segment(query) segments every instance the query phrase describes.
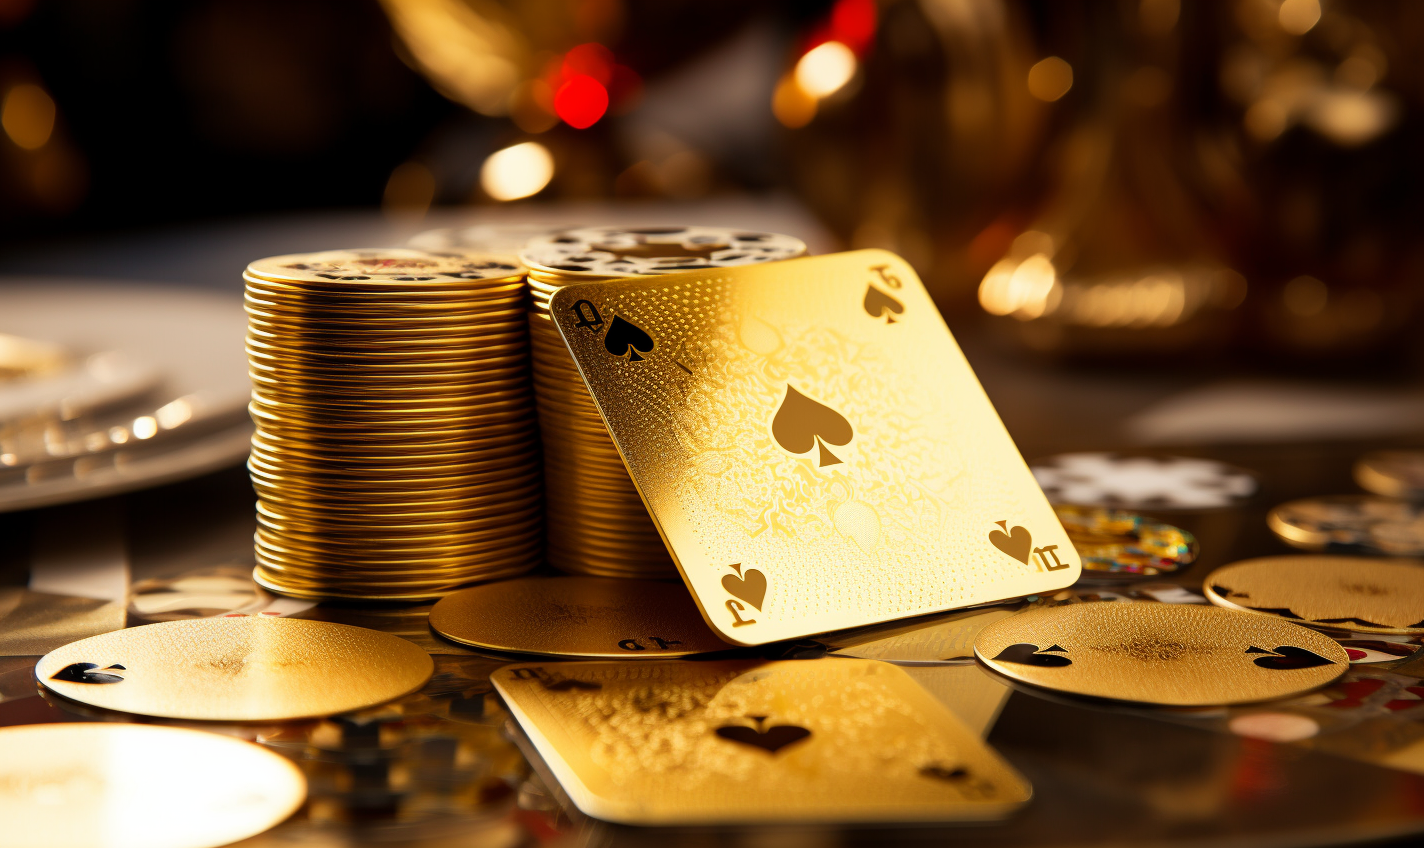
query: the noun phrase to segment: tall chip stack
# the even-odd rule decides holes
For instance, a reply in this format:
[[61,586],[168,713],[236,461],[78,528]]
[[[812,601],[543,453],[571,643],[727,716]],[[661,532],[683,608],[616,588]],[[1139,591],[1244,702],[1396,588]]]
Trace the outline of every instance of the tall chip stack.
[[246,270],[247,349],[253,388],[251,412],[256,424],[249,467],[258,498],[255,579],[267,589],[296,597],[399,600],[432,599],[470,582],[520,574],[541,562],[543,550],[542,474],[530,377],[523,271],[512,259],[455,251],[383,249],[334,251],[260,259]]

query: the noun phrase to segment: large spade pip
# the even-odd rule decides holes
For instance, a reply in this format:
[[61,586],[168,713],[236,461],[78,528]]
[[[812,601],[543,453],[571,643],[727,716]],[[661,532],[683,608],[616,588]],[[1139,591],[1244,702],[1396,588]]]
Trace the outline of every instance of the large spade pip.
[[825,444],[840,446],[848,444],[854,436],[853,428],[847,419],[833,409],[805,396],[788,383],[786,394],[773,419],[771,428],[773,436],[782,448],[794,454],[803,454],[819,446],[818,467],[840,464],[842,460],[831,452]]

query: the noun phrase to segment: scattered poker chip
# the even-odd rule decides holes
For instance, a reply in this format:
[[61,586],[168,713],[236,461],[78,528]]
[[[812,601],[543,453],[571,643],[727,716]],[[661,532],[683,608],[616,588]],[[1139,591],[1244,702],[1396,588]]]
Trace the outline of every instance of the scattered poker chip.
[[1334,681],[1349,668],[1349,656],[1335,641],[1308,628],[1259,615],[1210,606],[1142,603],[1085,603],[1033,609],[987,626],[977,637],[974,648],[977,658],[994,671],[1018,681],[1064,693],[1123,701],[1170,706],[1208,706],[1258,702],[1301,694]]
[[1384,496],[1414,500],[1424,500],[1424,450],[1388,450],[1368,453],[1357,461],[1353,469],[1354,478],[1361,487],[1372,493]]
[[1275,506],[1267,515],[1268,526],[1283,541],[1292,546],[1306,550],[1408,556],[1424,555],[1424,505],[1382,496],[1349,494],[1301,499]]
[[681,584],[633,579],[570,575],[546,577],[526,577],[487,583],[446,596],[430,610],[429,627],[452,641],[485,649],[551,656],[633,659],[660,659],[726,650],[730,648],[706,624],[687,590]]
[[433,673],[433,661],[423,649],[397,636],[343,624],[263,616],[240,616],[165,622],[124,629],[73,642],[42,657],[35,669],[36,678],[48,689],[68,699],[102,709],[175,719],[226,721],[281,721],[335,715],[378,705],[419,689]]
[[1054,509],[1083,563],[1083,580],[1155,578],[1174,573],[1194,562],[1198,554],[1198,543],[1193,535],[1176,527],[1130,512],[1093,507],[1058,505]]
[[793,258],[804,254],[807,246],[798,238],[774,233],[752,232],[728,228],[667,226],[630,228],[610,227],[575,229],[531,240],[521,253],[521,260],[537,275],[615,278],[754,264]]
[[1203,582],[1207,598],[1216,605],[1314,627],[1348,630],[1361,633],[1424,634],[1424,562],[1409,560],[1385,560],[1362,557],[1322,556],[1277,556],[1245,560],[1216,569]]
[[246,839],[279,824],[303,805],[308,785],[300,769],[287,758],[246,741],[197,730],[124,723],[74,723],[68,722],[0,728],[0,819],[5,823],[0,845],[30,848],[213,848]]
[[1051,503],[1131,509],[1215,509],[1239,504],[1254,495],[1258,487],[1256,477],[1248,471],[1214,460],[1165,456],[1139,456],[1110,453],[1066,453],[1033,462],[1031,470]]

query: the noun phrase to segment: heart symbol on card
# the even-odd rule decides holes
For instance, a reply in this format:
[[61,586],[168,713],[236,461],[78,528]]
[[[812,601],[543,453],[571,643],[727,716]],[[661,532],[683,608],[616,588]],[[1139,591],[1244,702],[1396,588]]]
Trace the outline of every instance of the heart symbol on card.
[[731,566],[738,571],[738,576],[724,575],[722,579],[722,586],[728,593],[750,605],[760,612],[767,590],[767,580],[763,573],[755,569],[747,569],[743,574],[739,565]]
[[767,716],[750,716],[757,724],[756,728],[739,725],[729,725],[716,728],[715,733],[718,737],[741,744],[759,748],[773,754],[788,746],[801,741],[811,736],[811,731],[803,727],[792,725],[780,725],[762,729]]
[[990,542],[1001,551],[1025,564],[1029,561],[1032,551],[1032,538],[1030,532],[1023,526],[1014,526],[1010,532],[1004,532],[1007,528],[1007,521],[998,521],[997,524],[1004,529],[991,531],[989,535]]

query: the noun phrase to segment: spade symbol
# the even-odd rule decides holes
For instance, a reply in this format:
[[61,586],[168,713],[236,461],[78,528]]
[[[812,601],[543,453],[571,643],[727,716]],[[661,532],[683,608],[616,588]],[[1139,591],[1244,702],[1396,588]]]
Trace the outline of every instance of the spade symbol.
[[970,772],[962,767],[950,768],[936,764],[932,764],[920,768],[920,774],[925,776],[952,783],[966,781],[971,777]]
[[1288,670],[1309,668],[1333,664],[1335,662],[1305,649],[1292,646],[1277,646],[1272,653],[1251,645],[1245,653],[1259,653],[1266,654],[1255,659],[1253,663],[1259,667],[1276,670]]
[[91,684],[110,684],[122,682],[125,678],[117,674],[104,673],[116,670],[122,671],[126,670],[124,666],[115,664],[99,671],[93,671],[98,667],[96,663],[81,662],[68,665],[52,676],[52,680]]
[[904,312],[904,306],[895,298],[882,292],[873,285],[868,285],[863,302],[863,306],[867,314],[874,318],[885,317],[890,324],[896,323],[895,317],[889,313],[900,314]]
[[749,716],[758,725],[754,728],[740,725],[729,725],[718,727],[715,731],[716,735],[726,740],[761,749],[774,755],[784,748],[812,736],[811,731],[803,727],[792,725],[780,725],[762,729],[767,716]]
[[604,345],[607,351],[617,357],[629,356],[630,361],[635,362],[642,361],[644,357],[639,355],[649,353],[654,349],[654,341],[648,334],[636,325],[620,316],[615,315],[604,338]]
[[771,428],[773,436],[782,448],[793,454],[803,454],[819,446],[818,466],[823,467],[843,462],[826,448],[825,443],[840,446],[848,444],[855,435],[851,424],[838,412],[805,396],[788,384],[785,397],[774,416]]
[[[1064,667],[1072,664],[1072,660],[1067,657],[1044,653],[1038,653],[1039,649],[1035,644],[1019,643],[1007,647],[992,659],[999,661],[1041,667]],[[1047,651],[1065,651],[1059,646],[1055,644],[1042,650]]]

